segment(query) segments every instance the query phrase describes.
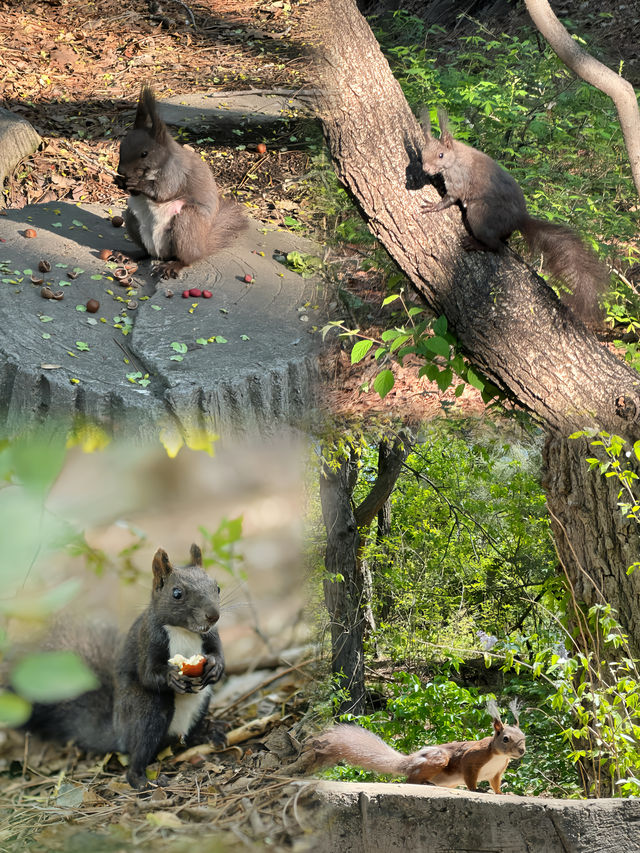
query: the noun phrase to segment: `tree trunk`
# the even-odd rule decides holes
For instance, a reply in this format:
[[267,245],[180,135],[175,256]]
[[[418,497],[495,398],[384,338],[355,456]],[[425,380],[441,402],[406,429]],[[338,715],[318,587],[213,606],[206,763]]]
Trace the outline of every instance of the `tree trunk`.
[[[567,543],[557,543],[570,578],[587,598],[590,586],[603,588],[619,608],[626,629],[633,632],[636,647],[640,646],[640,627],[632,616],[640,578],[625,576],[629,553],[640,552],[637,528],[623,523],[601,475],[585,473],[580,445],[565,438],[573,431],[591,425],[634,441],[640,438],[640,384],[637,373],[599,343],[558,299],[550,288],[510,249],[496,254],[464,252],[459,239],[465,233],[457,207],[438,214],[421,213],[421,202],[439,198],[423,173],[421,158],[423,136],[367,24],[352,0],[323,0],[326,17],[321,28],[322,43],[316,50],[320,115],[338,176],[356,199],[369,226],[436,315],[443,314],[467,356],[493,382],[543,421],[549,430],[546,479],[551,511],[565,524]],[[614,539],[597,544],[594,534],[585,538],[584,531],[603,529],[602,516],[608,515],[606,530]],[[574,494],[571,485],[589,492],[590,497]]]
[[320,493],[324,523],[327,533],[324,590],[325,601],[331,620],[332,671],[340,689],[346,693],[340,704],[339,713],[352,713],[358,715],[364,713],[365,699],[363,642],[370,605],[370,580],[367,588],[367,568],[362,559],[362,551],[367,529],[387,501],[396,483],[409,450],[405,437],[401,434],[391,442],[385,439],[379,445],[384,448],[384,458],[379,459],[378,476],[363,501],[354,510],[352,498],[359,474],[358,453],[350,445],[346,453],[332,463],[324,461],[320,479]]

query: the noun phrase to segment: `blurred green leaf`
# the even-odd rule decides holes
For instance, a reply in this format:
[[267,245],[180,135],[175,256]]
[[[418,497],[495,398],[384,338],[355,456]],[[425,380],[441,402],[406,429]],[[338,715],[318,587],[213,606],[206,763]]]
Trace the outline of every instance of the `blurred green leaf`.
[[15,727],[22,725],[29,718],[31,709],[30,703],[20,696],[9,692],[0,692],[0,725]]
[[95,675],[77,655],[70,651],[53,651],[30,655],[18,663],[11,674],[11,684],[19,694],[30,701],[49,702],[61,701],[74,698],[83,693],[97,688],[99,684]]

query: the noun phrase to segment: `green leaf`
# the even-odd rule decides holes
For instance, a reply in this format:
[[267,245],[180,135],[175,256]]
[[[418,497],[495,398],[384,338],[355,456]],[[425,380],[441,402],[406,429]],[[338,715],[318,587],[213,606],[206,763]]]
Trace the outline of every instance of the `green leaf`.
[[172,342],[170,345],[173,350],[178,353],[183,354],[187,353],[188,349],[187,344],[180,342]]
[[39,318],[41,322],[49,322],[53,320],[53,317],[45,315],[41,315]]
[[373,345],[373,340],[360,340],[354,344],[351,353],[351,363],[355,364],[361,361],[367,354]]
[[16,727],[22,725],[30,717],[31,707],[30,703],[20,696],[9,692],[0,692],[0,725]]
[[66,456],[66,443],[65,436],[52,431],[48,436],[40,436],[38,441],[34,441],[32,436],[19,437],[10,445],[9,452],[16,476],[29,491],[44,495],[52,485],[60,472]]
[[633,450],[635,454],[637,459],[640,460],[640,440],[639,440],[635,442],[633,446]]
[[399,294],[395,294],[387,297],[383,300],[382,307],[384,307],[400,298]]
[[70,651],[55,651],[30,655],[18,663],[11,675],[11,684],[19,694],[30,701],[47,702],[56,702],[75,698],[83,693],[97,688],[99,683],[95,675],[86,665],[78,655]]
[[451,386],[453,378],[453,374],[450,369],[442,370],[436,378],[436,382],[440,390],[443,392],[445,391]]
[[426,339],[425,344],[426,348],[447,359],[449,358],[450,352],[450,345],[445,339],[436,335]]
[[373,385],[374,390],[378,393],[381,398],[385,397],[393,387],[394,383],[394,376],[391,370],[385,369],[378,374],[374,380]]
[[484,391],[485,384],[483,380],[471,369],[473,368],[468,368],[467,373],[467,382],[474,387],[480,391]]

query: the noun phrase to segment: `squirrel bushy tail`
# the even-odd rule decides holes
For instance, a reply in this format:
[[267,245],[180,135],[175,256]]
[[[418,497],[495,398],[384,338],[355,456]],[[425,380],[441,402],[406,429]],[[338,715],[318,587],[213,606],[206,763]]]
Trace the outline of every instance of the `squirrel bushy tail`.
[[246,229],[248,223],[242,208],[236,202],[229,199],[220,199],[219,207],[212,224],[208,239],[208,249],[211,254],[231,244],[240,233]]
[[91,631],[72,625],[56,626],[46,646],[47,650],[74,650],[95,674],[100,685],[94,690],[83,694],[76,699],[47,704],[34,703],[32,713],[25,727],[30,731],[44,738],[62,741],[72,740],[82,748],[98,752],[108,752],[120,749],[113,723],[114,685],[114,667],[118,644],[118,633],[115,627],[105,625],[92,627]]
[[566,226],[554,224],[527,216],[519,226],[531,251],[541,253],[543,257],[543,265],[546,271],[569,287],[570,293],[562,293],[562,300],[578,317],[587,322],[597,322],[601,317],[598,301],[599,296],[606,290],[609,274],[606,267],[592,250],[588,248],[574,230]]
[[356,725],[340,724],[324,732],[313,740],[313,745],[319,766],[328,766],[343,761],[353,766],[383,774],[408,775],[415,762],[413,755],[404,755],[396,751],[375,734]]

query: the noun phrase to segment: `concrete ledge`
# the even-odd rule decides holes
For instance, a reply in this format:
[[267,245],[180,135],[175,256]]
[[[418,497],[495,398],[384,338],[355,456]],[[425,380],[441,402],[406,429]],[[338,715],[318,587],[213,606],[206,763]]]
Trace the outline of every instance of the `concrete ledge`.
[[402,851],[437,853],[589,853],[635,853],[640,850],[640,800],[591,800],[587,801],[501,796],[426,786],[403,784],[366,784],[322,782],[307,793],[305,824],[322,829],[317,837],[315,850],[325,853],[394,853]]

